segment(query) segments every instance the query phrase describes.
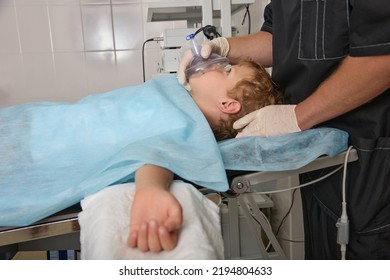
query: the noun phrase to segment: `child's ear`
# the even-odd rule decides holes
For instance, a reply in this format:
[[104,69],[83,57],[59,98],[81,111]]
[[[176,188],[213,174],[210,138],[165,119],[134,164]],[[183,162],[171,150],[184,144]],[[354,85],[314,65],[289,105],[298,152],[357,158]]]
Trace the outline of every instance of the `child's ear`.
[[227,99],[229,100],[222,101],[217,104],[219,105],[217,105],[220,111],[227,114],[234,114],[238,113],[241,109],[241,103],[238,101],[234,99]]

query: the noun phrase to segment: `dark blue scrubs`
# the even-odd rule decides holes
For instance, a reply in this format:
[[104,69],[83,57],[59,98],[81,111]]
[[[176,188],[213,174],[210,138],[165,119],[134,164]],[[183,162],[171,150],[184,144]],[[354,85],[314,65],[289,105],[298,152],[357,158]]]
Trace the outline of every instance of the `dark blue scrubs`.
[[[390,54],[390,3],[385,0],[273,0],[266,8],[264,15],[265,22],[261,30],[273,33],[273,79],[281,88],[284,93],[286,103],[297,104],[309,96],[337,67],[345,56],[370,56]],[[347,259],[390,259],[390,89],[370,102],[346,114],[320,125],[339,128],[349,132],[351,144],[358,150],[359,161],[348,165],[347,198],[348,214],[350,221],[350,238],[347,250]],[[305,259],[340,259],[340,246],[336,243],[336,222],[341,213],[341,193],[342,171],[318,184],[302,189],[302,195],[305,235]],[[301,181],[309,181],[325,174],[327,170],[302,175]]]

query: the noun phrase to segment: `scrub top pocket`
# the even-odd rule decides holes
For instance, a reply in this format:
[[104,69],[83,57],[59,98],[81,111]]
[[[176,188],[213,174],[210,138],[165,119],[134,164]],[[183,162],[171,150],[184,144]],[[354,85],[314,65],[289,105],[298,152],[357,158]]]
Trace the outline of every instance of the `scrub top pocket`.
[[299,49],[298,58],[304,60],[320,60],[335,59],[346,56],[349,52],[349,19],[348,0],[301,0],[300,32],[299,35]]
[[[361,207],[359,211],[354,212],[357,216],[354,225],[356,232],[362,235],[376,234],[390,231],[390,141],[390,137],[380,137],[376,139],[352,138],[353,143],[358,151],[360,167],[350,180],[355,181],[350,184],[348,191],[349,191],[351,203],[349,205],[356,208]],[[351,218],[353,222],[353,214]]]

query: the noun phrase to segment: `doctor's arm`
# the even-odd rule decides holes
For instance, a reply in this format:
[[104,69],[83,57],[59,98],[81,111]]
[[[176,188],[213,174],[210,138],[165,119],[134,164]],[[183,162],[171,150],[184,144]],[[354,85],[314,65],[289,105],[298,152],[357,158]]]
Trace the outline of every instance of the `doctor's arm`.
[[137,170],[135,177],[136,190],[131,208],[130,235],[128,239],[128,245],[133,248],[137,248],[144,252],[149,251],[158,252],[162,250],[172,250],[177,245],[178,231],[182,224],[182,210],[181,206],[174,196],[170,193],[169,188],[173,179],[173,173],[165,168],[153,165],[145,165]]
[[268,67],[272,66],[273,61],[272,58],[272,34],[268,32],[264,31],[260,31],[255,33],[244,36],[238,37],[233,37],[227,38],[229,45],[229,49],[228,56],[230,63],[235,64],[239,63],[241,61],[250,59],[257,62],[263,66]]
[[240,137],[252,135],[267,136],[296,132],[302,130],[310,129],[314,126],[339,116],[363,105],[378,96],[390,87],[390,55],[384,55],[382,56],[358,57],[346,57],[341,64],[328,79],[325,80],[307,99],[296,105],[273,105],[265,107],[246,116],[237,121],[234,125],[236,129],[245,127],[237,136]]
[[312,95],[296,106],[295,111],[298,125],[303,131],[323,122],[334,118],[363,105],[378,96],[390,87],[390,55],[382,55],[384,56],[360,57],[346,57],[339,67],[328,79],[324,81]]

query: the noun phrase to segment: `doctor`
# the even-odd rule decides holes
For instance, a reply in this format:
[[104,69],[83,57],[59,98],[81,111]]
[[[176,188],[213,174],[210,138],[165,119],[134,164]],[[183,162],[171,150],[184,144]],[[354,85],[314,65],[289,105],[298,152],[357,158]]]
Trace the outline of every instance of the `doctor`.
[[[260,32],[243,37],[214,39],[202,48],[202,56],[207,57],[212,51],[228,57],[231,63],[236,63],[244,59],[250,58],[264,65],[273,67],[272,76],[275,82],[284,93],[286,105],[271,105],[245,116],[235,123],[235,128],[244,128],[239,136],[257,135],[266,136],[295,132],[319,126],[337,127],[350,133],[351,144],[358,150],[359,161],[348,165],[349,176],[347,182],[347,211],[350,222],[350,232],[346,255],[347,259],[390,259],[390,53],[390,6],[386,0],[330,0],[326,1],[310,0],[272,0],[265,10],[264,15],[265,21]],[[341,184],[342,170],[337,175],[310,187],[302,189],[305,235],[305,259],[339,259],[341,255],[337,239],[336,221],[341,214]],[[319,177],[322,172],[306,174],[302,176],[301,181],[309,181]],[[182,73],[188,62],[183,60],[179,68],[178,77],[180,82],[185,83]]]

